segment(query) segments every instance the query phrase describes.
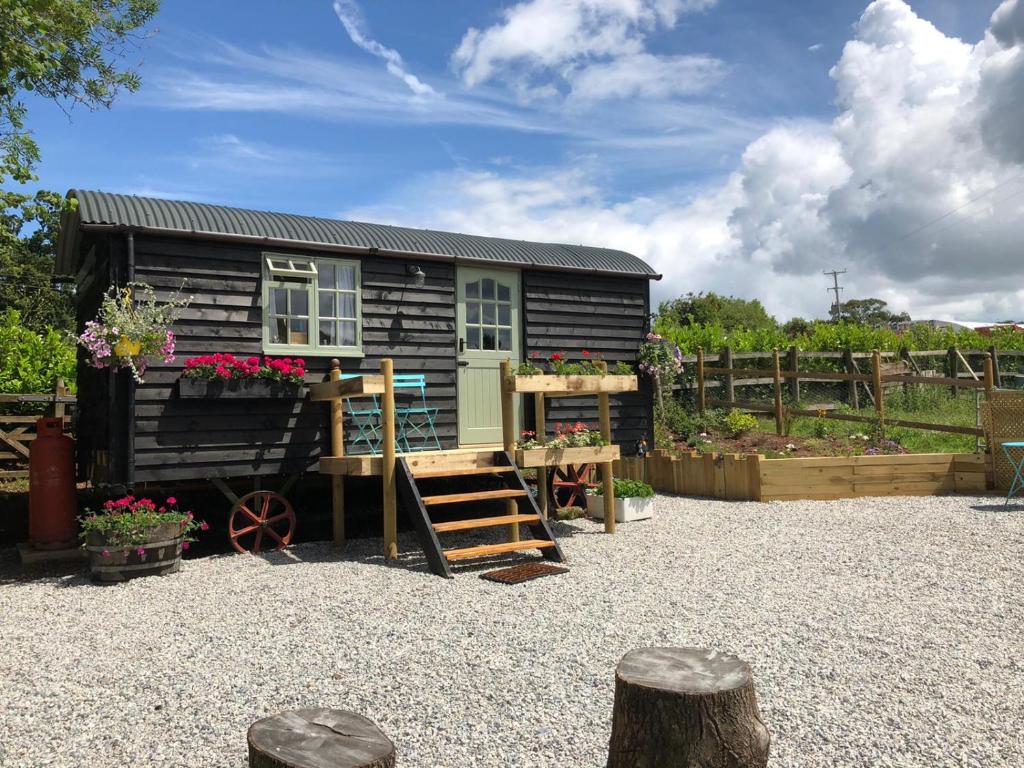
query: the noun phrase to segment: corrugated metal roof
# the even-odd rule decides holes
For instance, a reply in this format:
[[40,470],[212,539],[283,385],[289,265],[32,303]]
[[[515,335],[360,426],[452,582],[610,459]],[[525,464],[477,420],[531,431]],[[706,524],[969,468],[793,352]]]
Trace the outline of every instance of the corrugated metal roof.
[[[531,242],[445,232],[242,209],[223,206],[72,189],[67,195],[78,200],[77,211],[61,230],[76,224],[84,228],[105,225],[142,230],[265,242],[270,244],[365,249],[374,248],[383,253],[407,254],[479,261],[497,265],[526,266],[638,276],[656,279],[661,277],[641,259],[624,251],[578,245]],[[71,267],[71,240],[62,232],[58,269]]]

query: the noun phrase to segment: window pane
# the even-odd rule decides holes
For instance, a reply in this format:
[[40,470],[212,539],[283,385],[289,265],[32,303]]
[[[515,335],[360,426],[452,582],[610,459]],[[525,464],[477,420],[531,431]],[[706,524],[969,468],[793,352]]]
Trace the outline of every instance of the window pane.
[[495,299],[495,280],[488,278],[482,279],[482,298],[487,299]]
[[327,346],[336,346],[337,342],[336,323],[335,321],[320,321],[319,326],[319,344]]
[[480,349],[480,327],[468,327],[466,330],[466,345],[468,349],[475,350]]
[[271,288],[273,314],[283,315],[287,314],[288,298],[288,290],[283,288]]
[[356,318],[356,296],[352,293],[338,293],[339,307],[338,317],[347,318]]
[[328,262],[319,262],[319,267],[320,287],[329,288],[334,286],[336,278],[335,275],[335,265]]
[[507,328],[500,328],[498,331],[498,349],[504,351],[510,351],[512,347],[511,344],[511,329]]
[[479,298],[479,283],[477,280],[476,282],[466,283],[466,298]]
[[356,346],[356,323],[353,321],[342,321],[339,323],[340,327],[340,346]]
[[355,279],[355,268],[350,266],[339,266],[337,269],[337,287],[346,290],[353,290],[356,288]]
[[493,303],[485,302],[482,305],[482,314],[483,320],[481,321],[485,324],[493,325],[495,322],[495,306]]
[[308,294],[305,290],[291,290],[291,309],[290,314],[305,317],[309,315]]
[[511,326],[511,306],[506,304],[498,305],[498,325]]
[[480,320],[480,305],[475,302],[467,303],[466,308],[466,323],[479,324]]
[[290,269],[289,262],[286,260],[271,259],[270,261],[272,268],[286,270]]
[[308,332],[308,321],[304,319],[291,319],[289,323],[289,332],[288,343],[305,345],[309,343]]
[[270,330],[270,339],[271,343],[286,343],[287,335],[288,322],[286,318],[277,318],[272,322]]
[[335,317],[335,298],[336,294],[332,291],[319,291],[319,315],[322,317]]
[[510,301],[511,295],[511,290],[510,286],[498,282],[497,294],[497,298],[502,301]]
[[487,350],[496,350],[496,337],[494,328],[484,327],[482,330],[482,349]]

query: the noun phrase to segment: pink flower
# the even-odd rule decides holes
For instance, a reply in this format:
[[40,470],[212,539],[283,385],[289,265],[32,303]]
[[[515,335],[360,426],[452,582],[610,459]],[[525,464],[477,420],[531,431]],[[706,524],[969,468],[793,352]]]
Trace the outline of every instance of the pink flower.
[[136,552],[139,556],[143,556],[147,553],[146,552],[145,548],[140,546],[136,551]]
[[177,503],[177,499],[176,498],[172,496],[173,497],[167,497],[166,502],[167,500],[167,504],[172,506],[176,504]]
[[106,558],[110,557],[110,553],[109,550],[105,549],[101,552],[102,557]]
[[187,550],[191,547],[190,546],[189,542],[186,541],[182,543],[182,549],[183,551]]
[[209,524],[204,521],[200,523],[200,530],[205,531],[209,530]]

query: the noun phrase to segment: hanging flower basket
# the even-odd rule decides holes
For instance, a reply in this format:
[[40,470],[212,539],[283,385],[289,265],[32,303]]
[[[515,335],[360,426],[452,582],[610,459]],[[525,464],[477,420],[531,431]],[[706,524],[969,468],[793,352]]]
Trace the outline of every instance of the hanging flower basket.
[[180,299],[180,291],[168,302],[158,302],[152,288],[144,283],[130,283],[123,289],[112,288],[104,297],[96,319],[86,322],[84,330],[76,341],[90,353],[89,364],[95,368],[130,369],[136,382],[142,383],[145,370],[155,359],[173,363],[176,339],[171,327],[192,299]]

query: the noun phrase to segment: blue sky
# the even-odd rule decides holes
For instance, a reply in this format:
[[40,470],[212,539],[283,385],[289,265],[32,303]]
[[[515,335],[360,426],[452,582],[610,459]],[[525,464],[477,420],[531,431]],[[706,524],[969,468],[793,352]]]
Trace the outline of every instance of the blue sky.
[[[559,0],[407,2],[277,2],[219,3],[165,0],[152,35],[132,58],[141,60],[142,90],[119,99],[111,111],[64,113],[48,103],[31,103],[31,125],[43,152],[39,184],[60,191],[74,186],[327,216],[348,216],[543,240],[580,240],[639,252],[671,276],[657,290],[665,295],[709,288],[771,294],[769,287],[671,269],[688,258],[743,268],[759,257],[738,227],[737,207],[720,199],[730,185],[750,186],[751,147],[780,129],[804,135],[832,125],[838,116],[857,107],[842,100],[831,72],[862,23],[866,0]],[[883,0],[889,26],[902,29],[900,18],[935,27],[942,37],[976,46],[985,36],[998,0]],[[917,297],[883,269],[877,291],[923,311],[946,307],[941,290]],[[732,244],[688,254],[687,244],[716,216]],[[647,244],[657,220],[674,214],[699,224]],[[821,271],[787,256],[770,267],[777,279]],[[907,215],[907,232],[950,200],[941,194],[931,207]],[[759,297],[782,315],[793,303],[785,295]],[[871,39],[879,57],[902,42]],[[845,249],[841,259],[880,263]],[[795,307],[810,315],[817,304]],[[976,311],[996,310],[983,300]]]

